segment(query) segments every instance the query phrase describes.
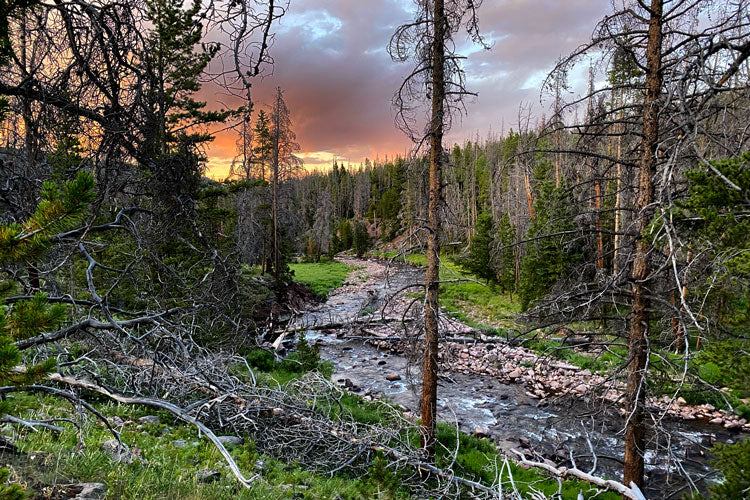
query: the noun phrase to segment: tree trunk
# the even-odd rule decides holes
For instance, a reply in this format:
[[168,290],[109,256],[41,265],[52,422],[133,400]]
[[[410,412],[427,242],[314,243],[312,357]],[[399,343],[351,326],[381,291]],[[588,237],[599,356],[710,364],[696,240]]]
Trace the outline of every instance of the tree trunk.
[[273,181],[272,204],[273,232],[273,249],[274,255],[273,259],[274,265],[274,280],[279,281],[279,272],[280,260],[279,256],[280,250],[279,250],[278,227],[278,194],[279,170],[278,161],[274,164]]
[[642,237],[651,221],[654,187],[653,179],[656,171],[659,128],[658,104],[662,81],[661,71],[662,21],[663,0],[651,0],[646,59],[647,64],[645,97],[643,105],[643,141],[641,150],[639,192],[637,204],[639,238],[637,242],[632,272],[633,288],[633,305],[630,323],[629,356],[630,361],[627,370],[626,407],[628,418],[625,431],[624,482],[627,486],[634,482],[638,487],[643,487],[645,439],[644,408],[646,393],[646,368],[648,356],[649,310],[650,301],[647,281],[649,274],[649,255],[652,249],[650,242]]
[[429,461],[434,461],[436,434],[438,356],[439,274],[439,231],[440,227],[439,214],[442,181],[441,176],[445,86],[444,79],[444,52],[446,21],[444,10],[444,0],[434,0],[432,52],[432,82],[430,140],[430,166],[429,183],[427,264],[425,284],[426,290],[425,313],[425,344],[421,415],[422,420],[421,437],[421,445]]

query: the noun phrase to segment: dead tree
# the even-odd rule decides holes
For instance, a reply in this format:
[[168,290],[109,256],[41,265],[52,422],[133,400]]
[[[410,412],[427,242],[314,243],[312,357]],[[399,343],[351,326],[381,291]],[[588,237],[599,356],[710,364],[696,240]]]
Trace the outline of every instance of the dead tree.
[[[551,76],[579,62],[584,55],[604,49],[604,58],[598,70],[603,73],[613,66],[628,67],[624,77],[606,78],[608,84],[573,98],[557,108],[572,113],[598,96],[627,95],[608,106],[600,106],[592,116],[596,126],[568,123],[562,125],[578,137],[575,146],[559,152],[575,157],[594,159],[606,171],[616,172],[615,226],[614,273],[603,272],[602,266],[588,265],[601,257],[596,254],[568,275],[527,316],[537,326],[588,320],[607,320],[611,328],[603,342],[614,344],[627,338],[628,349],[620,373],[626,373],[624,483],[643,487],[644,456],[647,446],[653,446],[657,436],[646,433],[646,398],[655,377],[664,377],[676,386],[674,398],[685,383],[699,379],[689,371],[690,343],[678,341],[684,357],[677,362],[664,355],[678,343],[676,329],[682,338],[705,336],[709,324],[703,304],[699,272],[691,262],[689,238],[681,236],[674,212],[685,193],[686,172],[699,167],[709,170],[732,190],[738,186],[720,173],[710,160],[736,156],[748,146],[748,135],[734,118],[746,115],[746,62],[750,56],[749,21],[743,13],[747,3],[738,3],[654,0],[646,2],[626,2],[625,8],[603,18],[592,41],[562,60]],[[601,173],[579,177],[570,192],[583,193],[602,180]],[[593,147],[607,133],[617,137],[616,151]],[[605,230],[578,222],[578,230],[585,237],[596,237]],[[630,187],[623,171],[638,171],[637,185]],[[631,202],[619,195],[633,189],[637,196]],[[598,205],[593,216],[601,218],[604,204]],[[623,225],[622,212],[629,212],[628,223]],[[683,290],[694,286],[694,299]],[[654,414],[652,420],[659,423],[664,415]],[[708,25],[699,27],[703,19],[710,19]]]
[[[427,266],[425,284],[426,291],[424,321],[425,343],[422,396],[422,446],[429,460],[434,460],[437,402],[439,287],[439,270],[442,197],[442,168],[446,155],[442,142],[444,133],[450,128],[452,115],[463,109],[463,98],[471,93],[466,90],[464,74],[460,62],[462,57],[455,53],[454,35],[464,27],[474,41],[486,47],[478,31],[478,10],[482,1],[449,0],[446,5],[445,0],[418,0],[415,20],[398,28],[390,41],[389,52],[395,61],[404,62],[411,59],[415,61],[415,67],[396,93],[393,102],[397,112],[396,125],[409,136],[416,145],[415,156],[419,154],[425,142],[429,142],[429,195],[427,221],[423,228],[427,233]],[[417,114],[424,109],[420,105],[426,92],[430,103],[425,129],[418,128]]]

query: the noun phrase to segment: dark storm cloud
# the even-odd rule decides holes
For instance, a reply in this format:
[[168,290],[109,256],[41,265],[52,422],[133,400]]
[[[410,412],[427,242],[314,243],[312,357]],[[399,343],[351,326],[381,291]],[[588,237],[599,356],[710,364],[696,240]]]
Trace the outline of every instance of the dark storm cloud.
[[[293,0],[288,13],[281,21],[273,54],[276,63],[273,75],[255,85],[255,97],[260,102],[267,102],[276,86],[281,86],[292,114],[295,131],[304,152],[316,154],[319,162],[325,152],[359,163],[365,156],[373,157],[406,151],[409,145],[402,133],[395,129],[390,101],[393,93],[408,70],[408,65],[393,63],[386,50],[387,43],[396,26],[410,19],[411,2],[391,0]],[[484,136],[491,128],[497,131],[504,121],[506,128],[514,123],[520,101],[538,103],[541,79],[560,55],[567,53],[589,37],[596,23],[608,9],[610,3],[598,0],[485,0],[480,13],[481,29],[492,43],[492,50],[485,52],[461,43],[470,56],[466,66],[470,87],[480,95],[466,106],[469,114],[456,122],[448,139],[461,140],[477,131]],[[231,157],[235,139],[220,136],[211,150],[212,157]]]

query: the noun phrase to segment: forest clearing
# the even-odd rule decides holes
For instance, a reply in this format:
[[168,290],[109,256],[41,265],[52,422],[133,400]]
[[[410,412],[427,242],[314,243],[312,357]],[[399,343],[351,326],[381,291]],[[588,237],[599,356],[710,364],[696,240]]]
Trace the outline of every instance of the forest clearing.
[[745,0],[525,0],[414,0],[410,2],[330,0],[0,0],[0,430],[0,499],[531,499],[750,499],[750,50],[750,4]]

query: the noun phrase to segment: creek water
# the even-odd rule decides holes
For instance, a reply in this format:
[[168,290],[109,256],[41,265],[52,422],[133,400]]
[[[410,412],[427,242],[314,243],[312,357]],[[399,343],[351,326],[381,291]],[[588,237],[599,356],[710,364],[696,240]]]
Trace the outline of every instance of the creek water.
[[[523,386],[504,382],[484,375],[449,372],[442,374],[438,385],[438,413],[440,419],[457,425],[467,433],[482,430],[507,454],[513,448],[568,467],[573,459],[581,470],[589,471],[595,466],[594,475],[620,479],[622,469],[624,420],[617,412],[603,411],[601,406],[568,396],[543,402],[529,396]],[[721,427],[695,421],[672,420],[661,421],[659,433],[653,432],[646,454],[646,498],[681,498],[693,487],[704,489],[707,483],[717,478],[707,463],[706,450],[715,442],[734,442],[742,436]],[[322,357],[332,362],[334,369],[333,379],[355,393],[385,398],[418,416],[420,387],[418,367],[413,367],[414,376],[409,376],[407,357],[381,349],[361,340],[342,338],[340,332],[309,329],[306,337],[319,346]],[[326,303],[307,311],[295,323],[308,326],[351,321],[358,318],[362,308],[374,309],[394,292],[424,279],[423,271],[403,264],[389,267],[387,276],[351,290],[332,295]],[[388,380],[387,376],[397,374],[401,380]]]

